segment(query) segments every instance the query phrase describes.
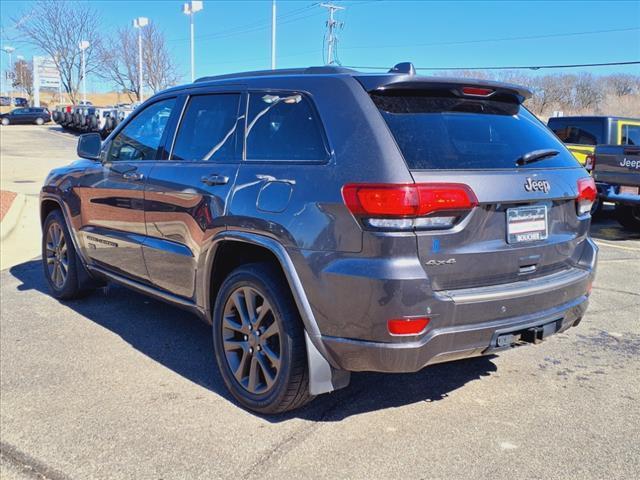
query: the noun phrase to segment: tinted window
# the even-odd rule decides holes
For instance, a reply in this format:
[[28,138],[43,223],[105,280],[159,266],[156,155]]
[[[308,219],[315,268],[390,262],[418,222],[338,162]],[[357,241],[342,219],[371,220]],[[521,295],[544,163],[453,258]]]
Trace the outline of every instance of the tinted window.
[[155,103],[138,112],[119,134],[114,139],[109,154],[109,161],[125,161],[152,160],[156,158],[156,153],[160,143],[165,127],[175,103],[175,99],[167,99]]
[[640,145],[640,125],[623,125],[622,130],[622,136],[621,143],[624,145]]
[[27,114],[28,113],[28,109],[22,108],[18,108],[20,109],[14,109],[11,113],[15,115]]
[[523,107],[508,97],[501,100],[469,99],[455,97],[445,92],[436,94],[426,92],[414,91],[398,93],[373,94],[372,98],[386,121],[410,169],[496,169],[515,168],[517,159],[530,151],[542,149],[554,149],[560,151],[559,155],[528,164],[525,168],[573,167],[578,165],[574,158],[545,126]]
[[551,118],[549,121],[549,126],[562,142],[569,144],[592,145],[607,143],[604,138],[604,123],[596,119],[572,119],[559,117],[561,118]]
[[171,158],[177,160],[208,161],[219,161],[232,160],[235,156],[235,135],[238,117],[239,94],[217,94],[213,95],[203,95],[191,97],[188,104],[178,131]]
[[251,93],[249,103],[249,110],[246,131],[246,158],[250,160],[299,161],[322,161],[327,159],[328,155],[323,138],[320,122],[309,100],[304,95],[295,93],[270,93]]

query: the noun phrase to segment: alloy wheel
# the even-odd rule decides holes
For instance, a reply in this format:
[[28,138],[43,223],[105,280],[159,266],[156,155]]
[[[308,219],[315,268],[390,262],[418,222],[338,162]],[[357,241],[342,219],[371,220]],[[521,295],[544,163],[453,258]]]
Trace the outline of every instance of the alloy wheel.
[[52,222],[47,230],[46,243],[46,250],[45,254],[49,277],[56,288],[61,289],[64,287],[67,278],[69,265],[68,264],[68,252],[66,240],[61,226],[57,222]]
[[253,287],[238,287],[228,298],[224,308],[222,327],[222,335],[225,357],[230,370],[238,383],[247,391],[252,394],[262,394],[271,389],[279,376],[281,364],[281,332],[272,307],[264,295]]

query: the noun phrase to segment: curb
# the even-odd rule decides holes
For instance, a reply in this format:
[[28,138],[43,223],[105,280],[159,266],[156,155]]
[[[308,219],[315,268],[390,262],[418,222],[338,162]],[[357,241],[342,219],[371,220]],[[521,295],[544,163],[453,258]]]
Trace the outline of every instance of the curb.
[[0,223],[0,240],[5,240],[18,224],[24,207],[26,203],[26,195],[18,193],[14,199],[9,209]]

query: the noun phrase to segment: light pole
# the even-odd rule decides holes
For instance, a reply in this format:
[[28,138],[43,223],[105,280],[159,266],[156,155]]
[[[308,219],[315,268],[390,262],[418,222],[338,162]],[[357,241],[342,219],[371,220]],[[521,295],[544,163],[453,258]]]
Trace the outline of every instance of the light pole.
[[199,11],[203,9],[203,1],[199,0],[192,0],[188,3],[183,3],[183,13],[190,17],[190,28],[191,68],[191,81],[194,82],[195,80],[195,66],[194,49],[195,51],[194,43],[195,39],[194,32],[194,14]]
[[[11,72],[12,66],[12,55],[15,50],[15,48],[10,46],[6,46],[2,48],[3,51],[8,54],[9,58],[9,72]],[[11,82],[9,82],[8,92],[9,94],[10,100],[10,104],[13,104],[12,93],[11,87],[12,88]]]
[[145,17],[139,17],[133,20],[133,25],[138,31],[138,70],[139,90],[138,94],[140,103],[143,101],[143,80],[142,57],[142,28],[149,24],[149,19]]
[[276,67],[276,0],[272,0],[272,20],[271,43],[271,68],[273,71]]
[[81,40],[78,45],[81,52],[82,87],[83,93],[83,103],[86,105],[87,100],[86,95],[86,69],[85,50],[91,45],[87,40]]

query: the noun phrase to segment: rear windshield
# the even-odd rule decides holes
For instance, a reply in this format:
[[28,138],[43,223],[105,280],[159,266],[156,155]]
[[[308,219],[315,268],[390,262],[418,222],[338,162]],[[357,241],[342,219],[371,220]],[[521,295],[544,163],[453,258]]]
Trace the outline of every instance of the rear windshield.
[[548,149],[559,150],[559,154],[517,168],[549,168],[574,167],[579,165],[558,139],[535,117],[511,97],[494,94],[491,100],[460,98],[448,92],[415,91],[372,93],[371,97],[380,111],[396,141],[410,169],[516,169],[516,161],[525,154],[535,150]]
[[577,119],[557,117],[549,119],[548,126],[558,137],[563,142],[568,144],[589,145],[594,145],[607,143],[604,138],[604,122],[597,119]]

